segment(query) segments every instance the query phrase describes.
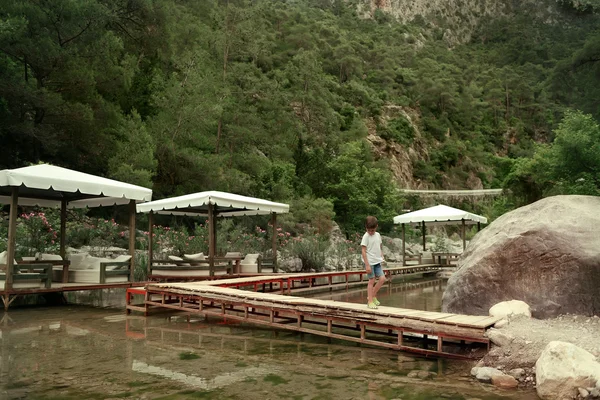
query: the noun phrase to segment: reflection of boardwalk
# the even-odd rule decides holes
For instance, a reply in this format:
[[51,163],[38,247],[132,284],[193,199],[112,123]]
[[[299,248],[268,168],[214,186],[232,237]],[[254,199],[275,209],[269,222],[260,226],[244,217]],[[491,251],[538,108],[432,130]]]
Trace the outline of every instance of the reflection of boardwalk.
[[[236,283],[250,284],[252,278],[257,284],[277,277],[266,277],[244,278],[207,282],[150,284],[147,288],[145,307],[159,307],[212,316],[282,329],[308,333],[381,347],[415,352],[427,355],[466,358],[465,353],[460,353],[460,345],[466,342],[473,344],[490,344],[484,332],[498,320],[493,317],[471,316],[388,307],[381,307],[375,310],[367,309],[365,305],[328,300],[306,298],[234,289]],[[436,339],[433,348],[427,342],[433,335]],[[423,339],[416,345],[410,341],[416,337]]]

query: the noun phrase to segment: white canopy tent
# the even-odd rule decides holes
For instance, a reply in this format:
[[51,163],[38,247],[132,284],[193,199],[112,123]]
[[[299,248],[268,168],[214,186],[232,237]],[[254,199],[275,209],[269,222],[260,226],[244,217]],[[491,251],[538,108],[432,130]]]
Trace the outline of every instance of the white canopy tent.
[[[170,198],[163,199],[137,205],[137,212],[149,213],[149,238],[152,239],[153,213],[162,214],[196,216],[208,217],[209,235],[209,258],[210,274],[214,275],[214,259],[216,255],[216,217],[224,217],[250,215],[271,215],[271,221],[273,230],[272,241],[273,259],[276,263],[276,214],[289,213],[289,205],[256,198],[218,191],[207,191]],[[149,263],[152,263],[152,243],[149,242]]]
[[17,205],[26,206],[57,207],[61,209],[60,254],[65,259],[65,221],[67,208],[79,208],[129,204],[130,216],[129,222],[130,238],[130,252],[132,256],[132,266],[135,247],[135,203],[151,200],[152,190],[142,187],[47,164],[42,164],[16,169],[0,170],[0,204],[10,204],[8,243],[7,248],[7,260],[6,292],[11,289],[13,264],[15,249],[15,239],[17,212]]
[[428,208],[396,216],[393,220],[395,224],[402,224],[403,258],[405,251],[405,225],[420,225],[422,229],[423,245],[423,250],[425,250],[425,233],[426,225],[451,225],[462,224],[463,251],[466,247],[465,226],[477,224],[479,229],[481,223],[487,223],[487,218],[479,215],[444,205],[437,205]]
[[131,201],[140,202],[151,200],[152,190],[126,183],[47,164],[42,164],[33,166],[0,171],[0,204],[10,204],[12,188],[18,188],[19,196],[19,205],[50,207],[60,207],[64,200],[67,204],[67,208],[79,208],[105,206],[120,204],[127,204]]

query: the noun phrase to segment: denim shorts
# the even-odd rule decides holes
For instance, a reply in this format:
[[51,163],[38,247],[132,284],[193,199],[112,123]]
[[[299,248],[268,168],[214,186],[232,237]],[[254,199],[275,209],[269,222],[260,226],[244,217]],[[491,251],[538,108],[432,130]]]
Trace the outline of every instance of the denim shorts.
[[373,265],[371,265],[371,273],[368,273],[367,275],[368,279],[372,279],[376,277],[380,277],[385,275],[384,274],[382,267],[380,263]]

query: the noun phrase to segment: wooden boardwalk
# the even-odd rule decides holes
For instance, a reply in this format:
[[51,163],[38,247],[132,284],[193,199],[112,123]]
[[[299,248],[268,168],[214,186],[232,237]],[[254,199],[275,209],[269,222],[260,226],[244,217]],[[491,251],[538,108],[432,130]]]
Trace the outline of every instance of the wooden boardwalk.
[[[277,274],[252,275],[233,279],[228,279],[212,280],[212,282],[205,284],[216,285],[223,287],[246,288],[253,288],[254,291],[262,290],[263,292],[270,291],[279,291],[283,294],[287,293],[298,292],[298,289],[315,288],[321,288],[326,286],[330,291],[339,286],[348,288],[351,284],[366,284],[367,280],[367,275],[365,270],[350,270],[346,271],[339,271],[315,273]],[[400,275],[429,274],[441,271],[443,267],[437,264],[424,264],[420,265],[386,268],[383,271],[388,279]],[[391,279],[387,280],[391,283]]]
[[[262,288],[264,284],[275,284],[274,290],[285,294],[291,287],[288,282],[317,280],[327,278],[329,273],[262,276],[198,282],[174,283],[149,283],[145,289],[133,289],[145,296],[144,306],[135,306],[128,303],[127,309],[142,311],[146,314],[151,306],[210,316],[214,316],[227,320],[307,333],[385,348],[414,352],[426,355],[459,358],[475,358],[483,355],[489,344],[489,340],[485,335],[486,330],[498,321],[496,317],[462,315],[449,313],[433,312],[381,306],[377,309],[368,309],[365,304],[360,304],[238,289],[242,287]],[[473,351],[474,347],[484,351]]]

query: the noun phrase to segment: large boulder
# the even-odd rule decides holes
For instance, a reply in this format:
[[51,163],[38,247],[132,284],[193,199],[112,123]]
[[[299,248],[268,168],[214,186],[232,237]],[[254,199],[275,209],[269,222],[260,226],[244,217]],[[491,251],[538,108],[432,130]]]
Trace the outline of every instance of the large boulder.
[[576,398],[580,387],[588,391],[595,391],[600,388],[600,365],[592,354],[570,343],[553,341],[546,346],[536,364],[536,388],[539,398],[546,400],[559,400]]
[[442,311],[476,315],[487,315],[489,308],[496,303],[509,300],[521,300],[530,305],[532,314],[535,318],[547,318],[566,313],[592,315],[600,313],[600,196],[554,196],[510,212],[496,220],[475,236],[459,261],[458,269],[449,280],[443,298]]

